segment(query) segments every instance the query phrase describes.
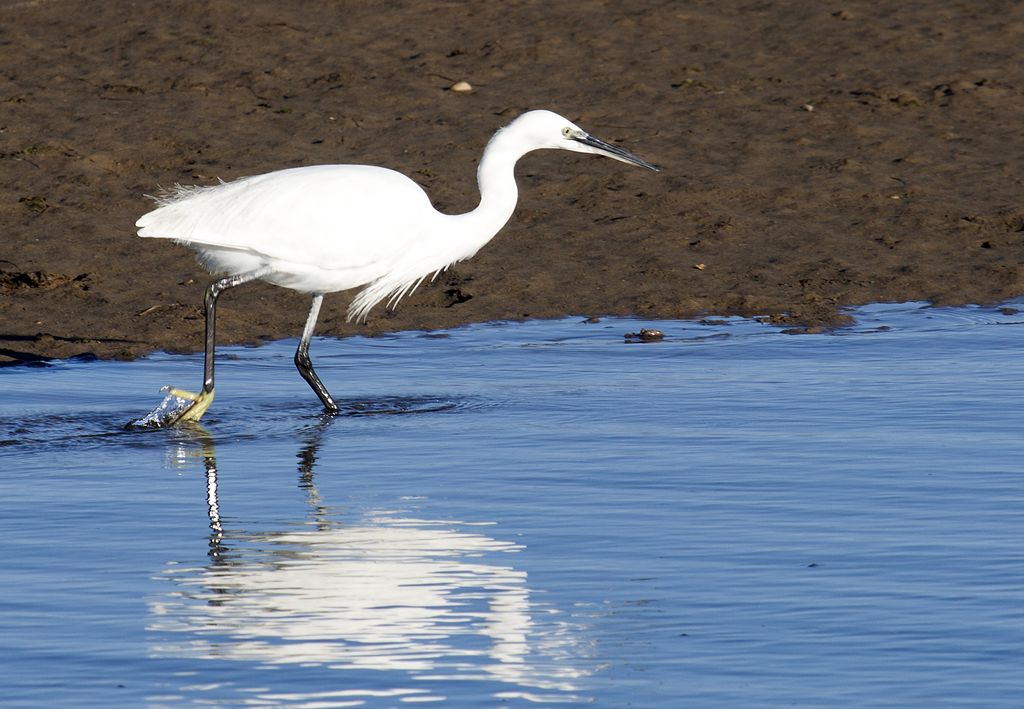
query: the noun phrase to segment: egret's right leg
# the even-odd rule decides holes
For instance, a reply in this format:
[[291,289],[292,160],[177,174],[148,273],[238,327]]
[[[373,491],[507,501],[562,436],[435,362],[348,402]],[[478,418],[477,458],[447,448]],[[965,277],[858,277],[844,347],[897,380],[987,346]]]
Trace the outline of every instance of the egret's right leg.
[[272,271],[268,268],[264,268],[227,277],[215,282],[208,287],[204,298],[205,312],[205,335],[204,380],[202,390],[198,394],[174,388],[168,388],[169,393],[180,398],[192,400],[191,404],[172,420],[168,421],[166,425],[173,425],[183,421],[198,421],[212,403],[214,395],[215,328],[216,324],[216,303],[219,296],[224,290],[261,278]]
[[339,413],[339,408],[314,370],[308,352],[310,343],[323,299],[323,293],[314,293],[310,311],[294,358],[295,364],[300,374],[315,392],[320,399],[328,413],[335,414]]

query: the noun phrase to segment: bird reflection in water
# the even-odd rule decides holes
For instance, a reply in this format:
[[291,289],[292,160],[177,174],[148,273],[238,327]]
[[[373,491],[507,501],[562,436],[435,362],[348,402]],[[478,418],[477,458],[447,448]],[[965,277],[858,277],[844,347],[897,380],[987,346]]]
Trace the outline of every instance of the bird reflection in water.
[[[298,487],[304,492],[310,512],[304,523],[289,530],[257,533],[237,530],[238,521],[222,517],[218,488],[218,467],[214,439],[197,425],[181,429],[177,465],[192,465],[198,446],[205,467],[210,531],[208,565],[190,568],[172,561],[164,572],[176,587],[150,603],[153,619],[148,629],[157,635],[154,651],[161,656],[248,661],[271,667],[289,663],[314,664],[341,671],[369,670],[400,671],[409,679],[494,682],[494,698],[526,698],[536,701],[579,700],[580,682],[590,671],[579,627],[553,607],[532,600],[526,572],[495,558],[522,552],[523,546],[486,536],[475,529],[487,524],[418,519],[387,510],[367,511],[359,519],[344,523],[320,498],[314,473],[321,436],[332,420],[327,417],[308,432],[298,455]],[[417,696],[429,696],[429,684],[417,682]]]

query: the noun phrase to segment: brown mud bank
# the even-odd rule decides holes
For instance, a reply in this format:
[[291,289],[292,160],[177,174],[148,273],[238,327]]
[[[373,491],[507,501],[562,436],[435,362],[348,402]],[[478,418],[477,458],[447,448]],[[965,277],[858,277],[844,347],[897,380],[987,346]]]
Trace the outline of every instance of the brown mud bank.
[[[457,265],[401,303],[395,313],[375,310],[364,328],[344,322],[349,294],[328,295],[317,334],[338,336],[516,318],[619,314],[675,318],[717,314],[766,314],[797,325],[828,326],[841,322],[838,308],[873,301],[929,300],[945,304],[993,302],[1024,293],[1024,6],[1014,2],[796,3],[708,2],[551,3],[343,2],[64,2],[0,1],[0,364],[79,355],[129,358],[156,350],[198,350],[202,342],[202,292],[209,279],[185,247],[136,238],[132,224],[151,205],[142,195],[173,184],[206,184],[295,165],[353,162],[392,166],[418,180],[443,212],[467,211],[476,205],[475,165],[491,133],[527,108],[551,108],[664,168],[656,174],[599,158],[549,151],[528,155],[519,165],[520,204],[510,224],[472,260]],[[307,306],[307,296],[255,284],[224,295],[218,340],[241,343],[299,335]],[[460,79],[473,85],[469,93],[449,90]]]

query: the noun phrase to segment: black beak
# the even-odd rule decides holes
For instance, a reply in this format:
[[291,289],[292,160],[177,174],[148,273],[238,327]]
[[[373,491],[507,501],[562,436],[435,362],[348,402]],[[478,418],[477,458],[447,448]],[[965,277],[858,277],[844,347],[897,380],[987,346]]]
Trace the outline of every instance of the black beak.
[[579,142],[596,149],[607,156],[621,161],[639,166],[654,171],[659,171],[659,168],[624,149],[614,145],[609,144],[588,134],[586,134],[581,137],[573,138]]

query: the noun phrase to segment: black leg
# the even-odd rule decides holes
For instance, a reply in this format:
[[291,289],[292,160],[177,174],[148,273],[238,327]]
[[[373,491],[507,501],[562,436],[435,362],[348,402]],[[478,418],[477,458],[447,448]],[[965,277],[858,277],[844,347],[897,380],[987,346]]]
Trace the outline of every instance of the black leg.
[[320,399],[328,413],[334,414],[338,413],[339,409],[328,391],[315,372],[308,352],[310,343],[323,299],[323,293],[317,293],[313,295],[311,308],[294,358],[295,364],[300,374],[310,386]]
[[204,300],[205,310],[205,344],[203,392],[208,394],[213,392],[214,388],[215,334],[216,320],[216,303],[219,296],[224,290],[255,280],[267,274],[269,270],[264,269],[230,276],[212,283],[207,289]]
[[191,400],[191,404],[160,425],[168,426],[187,421],[198,421],[203,415],[212,402],[214,394],[215,327],[216,323],[216,300],[224,290],[264,277],[272,271],[268,267],[228,277],[217,281],[210,285],[206,292],[204,300],[206,321],[205,326],[204,379],[201,392],[197,394],[170,387],[165,388],[170,394],[184,399]]

